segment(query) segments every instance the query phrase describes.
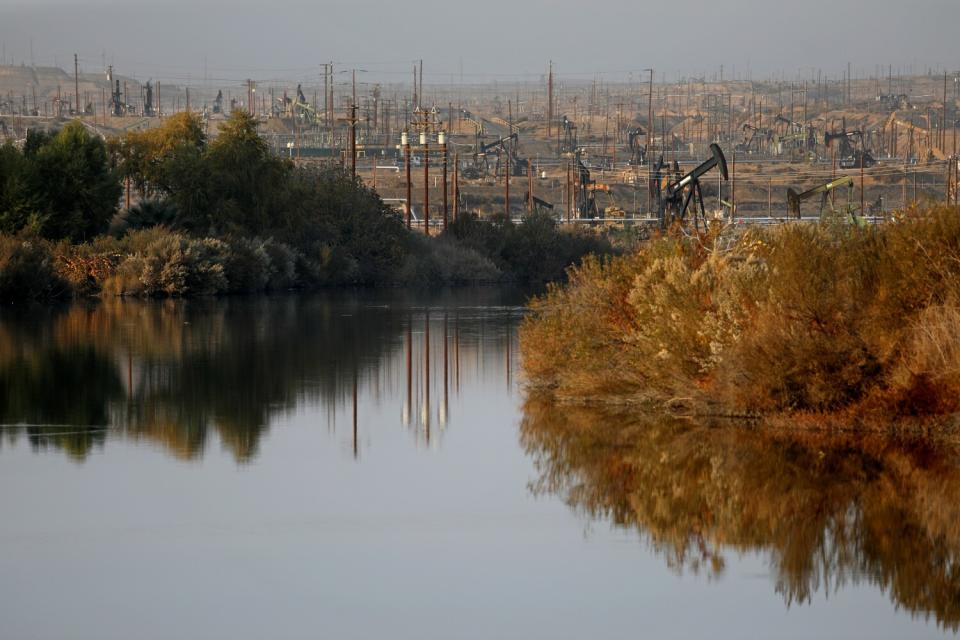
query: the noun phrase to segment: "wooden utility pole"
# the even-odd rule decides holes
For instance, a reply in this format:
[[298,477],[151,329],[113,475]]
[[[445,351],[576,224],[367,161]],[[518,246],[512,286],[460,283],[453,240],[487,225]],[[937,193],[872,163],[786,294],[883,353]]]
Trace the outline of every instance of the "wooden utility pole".
[[455,223],[457,221],[459,214],[459,154],[455,152],[453,183],[453,219]]
[[[648,98],[647,145],[646,153],[647,157],[648,183],[652,180],[651,168],[654,156],[653,145],[653,133],[654,127],[652,102],[653,94],[653,68],[649,69],[649,77]],[[648,211],[652,212],[653,196],[653,186],[651,183],[648,187]]]
[[[78,77],[78,56],[75,52],[74,56],[75,66],[75,112],[77,115],[81,115],[80,102],[79,88]],[[945,88],[946,86],[946,75],[945,77]]]
[[406,226],[409,231],[411,227],[412,212],[411,207],[412,190],[411,175],[411,151],[408,132],[404,131],[401,137],[401,141],[404,153],[406,185],[406,204],[405,208],[406,220]]
[[511,176],[509,154],[505,154],[508,156],[504,173],[505,175],[505,215],[508,221],[510,218],[510,174]]
[[534,209],[533,190],[533,181],[532,164],[528,159],[528,169],[527,173],[528,181],[528,188],[527,209],[529,213],[532,213]]
[[356,162],[357,158],[356,135],[357,113],[357,108],[356,104],[351,104],[350,121],[350,138],[351,160],[351,175],[354,180],[356,179]]
[[429,236],[430,232],[429,227],[429,142],[428,133],[422,133],[423,147],[424,183],[424,212],[423,214],[425,235]]
[[446,233],[448,222],[448,209],[447,186],[448,161],[447,154],[446,134],[442,130],[439,134],[439,138],[442,160],[442,179],[443,195],[442,199],[443,203],[443,217],[442,230]]
[[549,63],[548,80],[548,94],[547,117],[547,136],[548,140],[552,138],[553,106],[553,82],[552,59]]

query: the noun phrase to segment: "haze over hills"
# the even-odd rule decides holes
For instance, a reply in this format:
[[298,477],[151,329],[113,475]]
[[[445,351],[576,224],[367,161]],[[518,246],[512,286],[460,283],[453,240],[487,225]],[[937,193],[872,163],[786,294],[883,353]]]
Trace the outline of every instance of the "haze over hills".
[[462,74],[465,79],[539,77],[550,58],[567,74],[623,76],[650,66],[671,77],[717,73],[724,64],[727,75],[795,77],[799,70],[821,68],[827,75],[839,75],[852,62],[855,77],[873,74],[878,64],[908,73],[960,67],[953,31],[960,20],[960,4],[952,0],[920,0],[910,3],[877,0],[868,4],[852,0],[812,0],[797,6],[753,0],[732,0],[722,3],[694,0],[680,5],[609,1],[588,5],[570,0],[513,3],[502,0],[474,3],[415,0],[405,3],[382,3],[369,0],[310,3],[294,0],[267,3],[259,2],[150,3],[145,0],[80,2],[66,0],[15,0],[0,5],[0,42],[4,62],[69,67],[77,51],[84,71],[99,70],[112,62],[137,78],[184,82],[205,78],[242,79],[249,74],[280,77],[317,72],[317,64],[334,60],[341,68],[358,67],[368,70],[367,78],[380,82],[407,78],[412,60],[425,59],[426,82],[447,81]]

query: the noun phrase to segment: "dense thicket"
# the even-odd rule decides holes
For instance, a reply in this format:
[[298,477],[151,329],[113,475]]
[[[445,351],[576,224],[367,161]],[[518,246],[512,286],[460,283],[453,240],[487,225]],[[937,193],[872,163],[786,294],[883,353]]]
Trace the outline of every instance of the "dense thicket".
[[894,223],[869,228],[835,225],[787,224],[774,229],[753,229],[728,244],[725,238],[669,236],[650,243],[634,254],[610,260],[588,260],[572,272],[568,285],[554,287],[533,305],[534,312],[522,330],[523,362],[532,382],[570,397],[645,400],[735,411],[835,410],[850,407],[877,407],[902,415],[952,412],[960,405],[960,210],[938,207],[906,213]]
[[106,231],[116,210],[121,189],[117,174],[110,164],[106,147],[102,140],[91,135],[80,122],[72,122],[53,136],[31,130],[21,151],[10,144],[0,147],[0,233],[16,233],[26,229],[44,238],[78,241],[92,238]]
[[[0,270],[9,262],[12,272],[0,275],[0,299],[45,298],[56,292],[91,294],[102,291],[139,295],[196,295],[349,284],[410,284],[427,286],[502,281],[541,282],[563,277],[565,268],[589,252],[610,252],[610,245],[592,234],[563,232],[550,217],[536,215],[523,225],[481,222],[467,215],[439,237],[429,238],[406,230],[397,214],[373,191],[340,167],[301,168],[273,155],[257,132],[257,121],[244,112],[235,112],[209,141],[200,118],[184,113],[166,119],[161,126],[104,142],[90,135],[78,121],[53,136],[32,133],[22,150],[6,144],[0,151],[0,233],[7,234],[0,258]],[[34,275],[15,269],[19,255],[31,253],[46,266]],[[138,203],[117,215],[122,181],[128,181]],[[30,276],[43,280],[42,286],[29,282]]]

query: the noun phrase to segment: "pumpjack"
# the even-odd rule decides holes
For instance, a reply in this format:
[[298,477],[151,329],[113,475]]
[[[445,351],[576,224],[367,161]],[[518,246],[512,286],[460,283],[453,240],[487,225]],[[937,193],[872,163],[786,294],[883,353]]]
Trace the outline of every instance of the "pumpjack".
[[[843,129],[839,132],[825,134],[824,143],[829,148],[833,141],[839,141],[839,166],[844,169],[859,168],[867,168],[876,164],[876,160],[865,148],[863,131],[857,130],[847,131],[844,124]],[[858,140],[859,148],[855,147],[850,140]]]
[[759,128],[746,122],[742,127],[744,135],[744,141],[736,146],[736,151],[749,154],[758,154],[763,152],[765,143],[768,148],[773,139],[773,131],[766,128]]
[[646,163],[647,145],[641,145],[639,142],[639,136],[647,137],[647,132],[640,127],[628,130],[628,142],[632,155],[631,163],[635,166],[641,166]]
[[801,143],[805,152],[816,148],[816,136],[814,126],[792,121],[779,113],[774,120],[779,124],[787,125],[789,133],[780,139],[787,141],[792,140]]
[[684,221],[691,202],[695,197],[698,210],[694,212],[694,225],[696,229],[698,213],[703,222],[704,231],[707,231],[707,221],[700,182],[700,178],[713,169],[718,168],[721,177],[724,181],[728,180],[727,164],[721,148],[713,142],[710,146],[712,157],[705,161],[685,175],[679,176],[679,166],[674,160],[674,180],[664,180],[662,172],[665,165],[661,155],[653,172],[651,188],[653,189],[658,208],[658,216],[661,228],[665,228],[675,220]]
[[597,206],[595,193],[596,191],[596,181],[591,178],[591,174],[589,170],[583,163],[580,157],[580,151],[575,151],[575,161],[577,174],[576,179],[577,192],[576,205],[578,216],[582,219],[586,218],[591,219],[601,217]]
[[[298,84],[296,91],[296,100],[292,103],[293,110],[297,117],[303,120],[311,120],[316,121],[318,118],[316,111],[308,102],[302,90],[302,85]],[[289,102],[285,94],[284,101]]]
[[520,176],[526,176],[528,171],[529,161],[519,157],[513,146],[508,143],[513,142],[515,146],[518,141],[518,134],[515,132],[507,136],[499,139],[493,142],[481,145],[480,150],[480,154],[485,154],[489,151],[496,149],[498,156],[498,170],[500,163],[500,154],[504,153],[508,155],[511,175],[515,177]]
[[[552,211],[554,208],[554,204],[544,200],[534,195],[532,198],[535,210],[535,211],[539,212],[543,212]],[[529,192],[526,193],[525,200],[529,197]]]
[[222,90],[218,90],[218,93],[214,101],[213,106],[213,113],[218,114],[222,113],[223,97]]
[[854,180],[849,176],[843,176],[829,182],[803,192],[798,192],[792,188],[788,188],[787,193],[788,208],[791,214],[799,220],[801,217],[800,207],[801,203],[818,195],[821,195],[820,212],[821,217],[827,204],[828,198],[832,192],[844,186],[848,187],[851,192],[854,186]]

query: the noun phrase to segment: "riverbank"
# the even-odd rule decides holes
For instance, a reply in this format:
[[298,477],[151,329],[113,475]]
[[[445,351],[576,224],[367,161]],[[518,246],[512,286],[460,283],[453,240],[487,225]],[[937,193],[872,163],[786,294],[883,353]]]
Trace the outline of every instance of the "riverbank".
[[[426,237],[407,228],[396,211],[386,205],[377,193],[340,166],[302,167],[272,155],[258,131],[259,122],[243,112],[236,112],[220,126],[218,137],[208,141],[199,117],[179,113],[156,128],[105,141],[94,137],[77,121],[52,134],[31,131],[23,146],[0,145],[0,302],[94,295],[175,296],[182,297],[342,286],[433,286],[508,282],[535,284],[562,278],[566,268],[588,254],[612,253],[611,242],[588,229],[561,229],[552,216],[530,212],[521,225],[504,218],[481,221],[464,212],[436,237]],[[127,208],[117,210],[125,183]]]
[[562,277],[566,268],[590,253],[611,253],[611,243],[589,232],[561,230],[551,219],[540,215],[520,225],[488,223],[465,218],[442,235],[429,238],[401,230],[391,251],[367,257],[340,245],[322,243],[311,248],[302,248],[270,238],[222,237],[198,237],[161,227],[130,231],[119,237],[103,236],[87,243],[54,242],[32,235],[0,235],[0,302],[114,295],[149,297],[182,297],[303,290],[347,286],[392,286],[425,287],[509,283],[534,285]]
[[941,416],[960,411],[960,212],[955,208],[933,207],[903,212],[893,223],[864,229],[841,224],[808,225],[790,224],[768,229],[752,229],[732,239],[725,235],[660,237],[632,254],[607,260],[591,259],[571,270],[568,284],[554,286],[532,304],[532,313],[521,328],[521,348],[529,384],[562,399],[600,403],[636,402],[689,414],[773,415],[782,414],[875,418]]

